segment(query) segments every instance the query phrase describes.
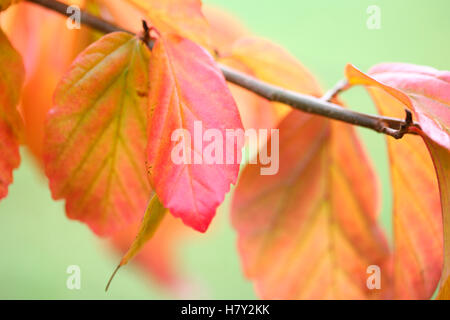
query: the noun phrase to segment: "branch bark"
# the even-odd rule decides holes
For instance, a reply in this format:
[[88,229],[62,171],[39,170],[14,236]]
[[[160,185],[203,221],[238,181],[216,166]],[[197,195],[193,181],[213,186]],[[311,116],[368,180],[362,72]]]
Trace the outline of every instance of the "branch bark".
[[[295,109],[355,125],[371,129],[377,132],[392,136],[397,139],[401,138],[405,133],[414,133],[407,130],[412,126],[420,127],[419,125],[411,121],[408,117],[404,120],[376,115],[371,115],[350,110],[328,101],[333,97],[339,93],[342,88],[334,88],[327,93],[321,98],[305,95],[291,91],[266,83],[224,65],[218,64],[226,80],[250,91],[270,101],[285,103]],[[81,15],[81,23],[102,32],[107,33],[119,31],[133,33],[109,22],[86,12],[82,10]],[[69,6],[56,0],[25,0],[65,15],[70,16],[67,10]],[[150,49],[154,46],[151,40],[146,43]]]

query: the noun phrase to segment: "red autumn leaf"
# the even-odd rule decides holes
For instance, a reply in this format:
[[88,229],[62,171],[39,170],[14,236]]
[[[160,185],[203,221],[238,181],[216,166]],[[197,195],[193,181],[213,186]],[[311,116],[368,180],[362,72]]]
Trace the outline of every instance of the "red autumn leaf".
[[[148,244],[147,242],[133,260],[155,277],[158,282],[175,290],[186,284],[185,280],[180,275],[180,270],[175,266],[179,264],[174,262],[175,250],[179,243],[185,240],[190,230],[186,229],[180,221],[168,215],[161,223],[161,226]],[[230,84],[230,90],[238,104],[240,114],[247,128],[273,127],[276,123],[275,112],[268,101],[256,95],[234,85]],[[230,50],[234,40],[243,35],[248,33],[231,17],[219,9],[207,7],[206,14],[214,35],[212,39],[213,47],[225,51]],[[140,15],[133,6],[127,6],[125,1],[102,1],[102,5],[106,7],[114,17],[114,21],[118,22],[123,27],[139,30],[141,26],[140,19],[135,18]],[[113,244],[125,254],[139,230],[139,223],[119,232],[113,236]],[[231,65],[236,67],[238,65],[247,72],[250,73],[249,69],[237,61],[230,61]],[[131,14],[123,14],[125,9]]]
[[367,270],[370,265],[380,266],[382,274],[382,289],[386,290],[389,269],[387,265],[388,251],[383,235],[376,222],[378,207],[376,180],[367,158],[352,128],[342,123],[332,122],[320,117],[293,111],[280,123],[280,168],[276,176],[260,175],[260,165],[249,165],[244,169],[234,194],[232,214],[233,224],[238,233],[238,246],[246,275],[255,281],[258,294],[265,299],[361,299],[378,297],[379,290],[369,290],[366,283],[368,277]]
[[[157,40],[153,49],[150,64],[150,81],[151,85],[149,101],[150,111],[149,120],[148,163],[150,182],[164,206],[176,217],[181,217],[184,222],[195,229],[204,232],[208,227],[217,207],[223,200],[230,187],[230,183],[235,183],[238,174],[240,154],[243,143],[240,139],[225,139],[222,146],[230,145],[223,153],[222,164],[210,164],[202,162],[206,149],[211,143],[201,143],[202,136],[194,132],[195,122],[205,130],[214,128],[225,138],[227,129],[243,129],[238,111],[221,72],[208,52],[189,40],[173,35]],[[176,146],[184,142],[172,141],[171,137],[177,129],[187,131],[192,138],[191,144],[187,145],[187,156],[191,156],[191,164],[175,163],[172,158],[172,152]],[[226,164],[225,158],[230,156],[232,151],[236,157],[232,159],[233,164]]]
[[21,126],[21,118],[16,108],[20,98],[20,94],[24,79],[24,68],[21,56],[15,50],[2,30],[0,28],[0,63],[1,67],[0,72],[0,199],[4,198],[8,192],[8,185],[13,181],[12,171],[19,166],[20,161],[19,148],[19,142]]
[[347,66],[347,77],[351,85],[362,85],[379,87],[399,100],[415,114],[423,132],[431,139],[446,148],[450,150],[450,71],[439,71],[434,68],[401,63],[387,63],[375,66],[369,72],[369,77],[365,75],[351,65]]
[[[433,164],[422,141],[417,137],[408,135],[403,137],[400,141],[388,140],[388,144],[394,197],[394,239],[395,243],[394,262],[395,297],[402,299],[406,298],[425,299],[431,297],[440,278],[443,254],[441,206],[444,219],[449,215],[448,192],[448,173],[445,165],[436,166],[440,163],[445,163],[448,159],[436,157],[432,152],[439,179],[441,194],[441,202],[439,198],[439,190],[433,170]],[[368,75],[364,74],[351,65],[347,66],[346,73],[350,85],[366,85],[381,114],[396,117],[404,117],[404,107],[410,109],[416,117],[423,131],[419,132],[429,144],[443,149],[441,154],[445,154],[449,145],[450,95],[450,73],[438,71],[432,68],[405,64],[381,64],[371,69]],[[444,229],[445,237],[450,233],[450,229],[447,224]]]
[[166,35],[171,34],[177,34],[193,41],[207,48],[210,46],[210,37],[208,24],[202,13],[201,8],[202,4],[200,0],[126,0],[130,3],[134,5],[145,13],[149,17],[151,25],[155,27],[160,32]]
[[[166,217],[162,222],[160,227],[149,243],[145,244],[134,260],[141,265],[144,269],[157,276],[156,280],[166,286],[173,288],[178,288],[186,282],[181,278],[174,262],[174,248],[186,237],[188,232],[178,221],[171,217]],[[268,101],[235,85],[229,84],[232,93],[238,104],[240,113],[246,128],[263,128],[276,126],[276,116],[273,109]],[[214,35],[212,39],[214,48],[219,48],[224,51],[230,50],[234,40],[243,35],[248,33],[233,20],[230,16],[220,10],[209,7],[206,14]],[[113,237],[114,244],[125,253],[138,232],[140,226],[137,224],[120,232]],[[133,9],[125,6],[125,2],[112,2],[104,1],[103,4],[113,13],[115,20],[121,22],[121,26],[128,27],[135,19],[129,19],[122,11]],[[251,73],[247,67],[238,61],[226,59],[221,62],[235,67],[239,66],[241,70]],[[127,26],[125,18],[131,21]],[[133,29],[141,28],[140,24]],[[235,22],[230,25],[230,21]]]
[[54,100],[54,107],[50,111],[47,122],[44,160],[53,198],[66,200],[66,212],[69,218],[76,219],[86,222],[99,235],[109,234],[142,217],[151,191],[145,173],[146,120],[148,83],[148,62],[150,53],[145,45],[137,38],[123,32],[116,32],[103,37],[80,54],[56,89]]

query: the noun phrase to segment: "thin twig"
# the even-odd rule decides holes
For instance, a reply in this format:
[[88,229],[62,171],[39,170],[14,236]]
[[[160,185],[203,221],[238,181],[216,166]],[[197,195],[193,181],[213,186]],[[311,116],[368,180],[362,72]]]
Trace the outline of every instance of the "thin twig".
[[[329,91],[323,98],[318,98],[294,92],[266,83],[224,65],[218,64],[226,80],[269,100],[283,103],[302,111],[319,115],[351,124],[371,129],[377,132],[392,136],[397,139],[408,133],[414,133],[408,130],[411,126],[419,126],[415,122],[405,120],[361,113],[343,108],[339,105],[328,102],[340,92],[343,88],[338,86]],[[81,13],[81,23],[102,32],[107,33],[119,31],[135,34],[134,33],[117,26],[107,21],[83,11]],[[67,16],[71,16],[67,9],[69,6],[56,0],[26,0]],[[154,46],[151,38],[147,43],[150,49]]]
[[342,79],[344,80],[339,81],[334,87],[325,93],[325,95],[323,95],[321,99],[325,101],[329,102],[333,100],[333,98],[337,97],[346,87],[348,85],[348,81],[346,79]]

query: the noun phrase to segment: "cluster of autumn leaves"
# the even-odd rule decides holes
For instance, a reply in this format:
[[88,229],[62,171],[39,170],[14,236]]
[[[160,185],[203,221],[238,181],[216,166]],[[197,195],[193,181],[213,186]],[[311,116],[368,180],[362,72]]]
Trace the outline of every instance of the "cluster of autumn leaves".
[[[450,202],[450,155],[450,73],[429,68],[404,64],[381,64],[365,74],[349,64],[346,69],[347,89],[357,85],[366,85],[381,115],[403,118],[405,108],[411,110],[420,127],[400,140],[387,139],[393,190],[394,248],[390,249],[377,220],[379,205],[376,175],[354,128],[346,124],[295,111],[284,105],[270,102],[233,84],[227,84],[217,66],[216,61],[277,86],[318,97],[322,91],[313,76],[285,50],[266,40],[254,37],[233,18],[218,9],[202,8],[200,0],[80,0],[76,4],[132,32],[141,33],[141,19],[145,19],[154,29],[155,45],[151,51],[139,37],[121,31],[104,35],[89,29],[71,30],[65,27],[65,18],[33,4],[20,2],[1,14],[0,49],[0,198],[4,197],[12,180],[12,170],[19,165],[19,143],[26,144],[39,161],[48,177],[53,198],[65,200],[67,217],[85,222],[97,234],[110,237],[114,246],[125,252],[134,243],[120,264],[124,264],[140,250],[135,259],[166,285],[176,285],[179,281],[172,259],[173,248],[189,231],[180,221],[198,231],[206,231],[218,207],[239,174],[239,164],[209,165],[174,165],[170,158],[172,147],[171,134],[177,127],[193,131],[193,121],[200,120],[205,128],[226,129],[279,127],[280,133],[280,171],[274,176],[260,176],[260,165],[247,165],[242,171],[232,202],[232,223],[238,234],[238,246],[245,274],[254,281],[257,292],[263,298],[345,298],[366,299],[371,298],[424,299],[431,298],[441,278],[440,298],[450,298]],[[370,264],[380,266],[382,273],[382,287],[378,291],[367,288],[367,268]],[[6,9],[11,1],[0,0],[0,9]],[[236,141],[236,151],[243,147]]]

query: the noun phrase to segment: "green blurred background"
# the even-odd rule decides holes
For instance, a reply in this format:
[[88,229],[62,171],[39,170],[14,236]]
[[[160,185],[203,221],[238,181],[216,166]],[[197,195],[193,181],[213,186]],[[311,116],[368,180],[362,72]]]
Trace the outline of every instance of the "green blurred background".
[[[209,233],[186,242],[178,248],[180,268],[192,283],[192,290],[176,294],[159,287],[141,270],[134,266],[128,266],[120,271],[108,293],[104,294],[104,285],[120,257],[106,249],[106,243],[93,235],[85,225],[67,219],[64,214],[63,202],[52,202],[45,178],[40,174],[26,150],[22,150],[23,160],[21,167],[14,174],[15,179],[8,197],[0,202],[0,299],[123,299],[196,298],[227,299],[252,299],[256,297],[251,283],[244,278],[241,271],[236,249],[236,236],[230,226],[226,202],[220,209]],[[428,65],[441,69],[450,70],[450,2],[446,0],[386,0],[382,1],[348,0],[204,0],[205,3],[217,5],[232,12],[255,34],[272,39],[285,47],[318,77],[324,88],[329,88],[342,78],[345,64],[351,62],[363,70],[378,62],[397,61]],[[391,202],[387,156],[383,137],[364,129],[359,130],[366,144],[380,177],[382,192],[382,212],[380,218],[387,232],[391,232],[390,214]],[[357,88],[343,95],[345,101],[356,110],[367,112],[375,112],[372,104],[364,90]],[[79,265],[81,269],[81,290],[68,290],[66,286],[67,275],[66,270],[69,265]],[[377,5],[381,10],[381,30],[371,30],[365,25],[369,15],[366,11],[370,5]]]

